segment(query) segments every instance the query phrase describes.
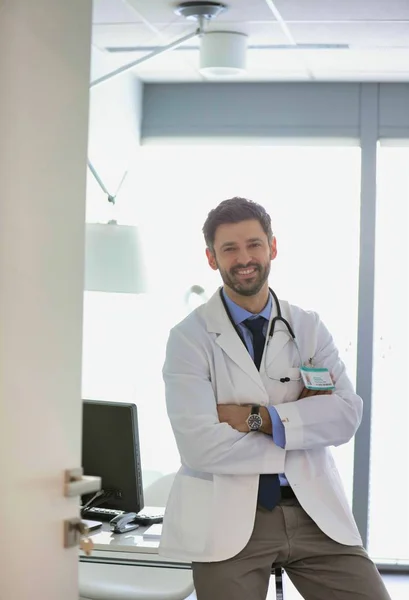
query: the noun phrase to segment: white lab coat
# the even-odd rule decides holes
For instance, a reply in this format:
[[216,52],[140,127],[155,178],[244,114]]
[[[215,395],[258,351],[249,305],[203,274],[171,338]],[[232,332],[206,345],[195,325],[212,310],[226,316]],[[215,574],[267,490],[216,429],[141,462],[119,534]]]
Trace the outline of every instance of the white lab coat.
[[[336,389],[331,395],[321,395],[297,400],[303,386],[301,382],[282,383],[268,378],[265,370],[272,377],[298,377],[300,362],[295,345],[281,321],[277,323],[273,338],[266,347],[259,372],[228,318],[218,292],[207,302],[191,313],[170,332],[163,374],[165,383],[167,409],[183,465],[177,474],[167,503],[159,552],[164,556],[191,561],[221,561],[238,554],[247,543],[253,530],[257,500],[259,473],[284,473],[303,508],[328,536],[345,545],[358,545],[362,542],[345,495],[329,446],[337,446],[350,440],[360,424],[362,413],[362,400],[355,393],[330,334],[315,312],[307,312],[281,300],[282,315],[292,324],[304,364],[312,357],[314,366],[328,368],[335,379]],[[217,403],[275,405],[285,428],[286,450],[275,445],[272,437],[258,432],[241,433],[218,420]],[[272,318],[278,313],[273,303]]]

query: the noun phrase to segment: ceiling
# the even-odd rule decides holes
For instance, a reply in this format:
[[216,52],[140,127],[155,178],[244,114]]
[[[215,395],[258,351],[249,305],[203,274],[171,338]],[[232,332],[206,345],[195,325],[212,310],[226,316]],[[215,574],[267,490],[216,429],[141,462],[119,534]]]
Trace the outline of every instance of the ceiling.
[[[245,75],[227,79],[237,81],[409,81],[409,0],[226,0],[228,9],[207,25],[207,30],[226,30],[243,32],[248,35],[247,71]],[[97,62],[104,63],[104,72],[135,60],[195,30],[196,23],[188,21],[174,13],[177,3],[170,0],[94,0],[93,19],[93,72]],[[180,47],[151,59],[132,70],[142,80],[148,82],[197,82],[210,80],[199,72],[199,38],[193,38]]]

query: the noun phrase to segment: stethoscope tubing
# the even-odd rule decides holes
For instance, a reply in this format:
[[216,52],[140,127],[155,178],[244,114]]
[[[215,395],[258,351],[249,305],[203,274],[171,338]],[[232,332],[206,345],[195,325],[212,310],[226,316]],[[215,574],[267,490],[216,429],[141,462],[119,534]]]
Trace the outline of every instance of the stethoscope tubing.
[[[267,348],[274,334],[276,323],[280,321],[286,326],[288,334],[290,335],[296,347],[300,360],[300,365],[302,365],[302,357],[297,343],[295,334],[290,324],[282,315],[280,304],[278,298],[273,289],[269,287],[269,290],[274,300],[276,306],[277,314],[272,320],[270,326],[267,336]],[[247,349],[247,346],[241,331],[233,319],[224,297],[222,288],[220,288],[219,294],[228,317],[232,325]],[[277,379],[269,376],[266,368],[265,370],[267,375],[270,379],[284,383],[291,381],[291,379],[287,377]],[[264,360],[266,360],[266,352],[264,352]]]

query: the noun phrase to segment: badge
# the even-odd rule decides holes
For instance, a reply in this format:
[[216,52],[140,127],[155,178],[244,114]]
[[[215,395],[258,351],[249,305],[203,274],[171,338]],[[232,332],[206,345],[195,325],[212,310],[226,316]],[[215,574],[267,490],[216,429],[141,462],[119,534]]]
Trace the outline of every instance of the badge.
[[300,371],[304,384],[305,388],[312,390],[334,390],[335,388],[331,377],[328,368],[318,368],[302,366],[300,367]]

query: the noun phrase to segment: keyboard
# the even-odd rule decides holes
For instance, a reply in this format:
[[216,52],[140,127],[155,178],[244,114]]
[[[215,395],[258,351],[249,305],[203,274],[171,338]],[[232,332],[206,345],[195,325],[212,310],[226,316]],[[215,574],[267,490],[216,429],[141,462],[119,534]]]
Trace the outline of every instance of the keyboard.
[[81,517],[84,519],[94,520],[98,520],[104,522],[108,522],[112,520],[115,516],[121,515],[125,513],[125,511],[113,509],[97,507],[91,507],[81,512]]
[[[116,516],[125,514],[126,511],[121,510],[97,507],[91,507],[84,510],[81,514],[82,519],[96,520],[104,522],[109,522]],[[144,507],[137,515],[133,522],[143,526],[162,523],[165,509],[157,507]]]

